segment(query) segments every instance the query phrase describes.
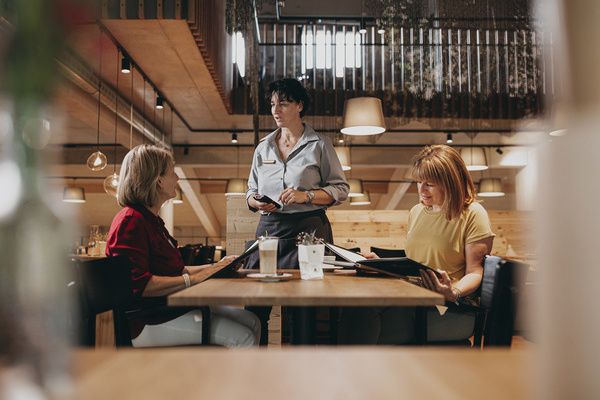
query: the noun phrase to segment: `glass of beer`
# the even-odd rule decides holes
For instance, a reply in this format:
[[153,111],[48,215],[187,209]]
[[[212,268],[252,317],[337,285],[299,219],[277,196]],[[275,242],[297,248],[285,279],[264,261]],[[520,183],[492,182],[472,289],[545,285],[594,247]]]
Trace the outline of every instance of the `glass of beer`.
[[275,275],[277,272],[277,259],[278,237],[266,236],[260,236],[259,239],[259,249],[260,271],[261,274],[271,275]]

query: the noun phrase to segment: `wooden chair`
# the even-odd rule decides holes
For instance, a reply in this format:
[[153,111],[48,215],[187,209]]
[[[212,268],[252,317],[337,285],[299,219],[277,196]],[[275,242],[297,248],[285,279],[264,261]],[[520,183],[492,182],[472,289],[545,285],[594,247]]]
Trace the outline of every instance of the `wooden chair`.
[[[80,335],[79,344],[86,346],[95,346],[96,328],[96,315],[112,310],[113,314],[115,342],[117,347],[132,346],[129,319],[150,316],[158,316],[173,313],[173,308],[169,308],[162,300],[147,298],[139,299],[133,295],[130,261],[127,256],[116,256],[87,261],[74,261],[78,273],[77,282],[80,304]],[[210,344],[210,312],[209,307],[202,307],[203,320],[202,329],[202,344]]]
[[404,249],[389,249],[370,246],[370,251],[374,253],[381,258],[387,258],[406,257],[406,254]]
[[[487,256],[484,262],[484,271],[481,285],[478,290],[481,304],[477,307],[462,304],[458,307],[453,303],[446,303],[449,308],[448,312],[455,312],[474,313],[475,319],[473,347],[502,346],[510,346],[512,342],[514,324],[519,298],[524,286],[528,271],[528,265],[523,263],[495,256]],[[417,310],[417,319],[416,323],[418,344],[450,345],[467,344],[468,337],[464,341],[430,342],[426,340],[427,336],[426,315],[428,309],[420,306]]]
[[127,306],[133,302],[133,296],[131,280],[131,272],[128,258],[124,256],[119,256],[87,261],[75,261],[78,274],[77,284],[79,289],[81,334],[80,344],[93,347],[95,343],[96,329],[96,315],[108,311],[113,310],[115,342],[117,346],[131,346],[131,338],[128,324],[122,317]]

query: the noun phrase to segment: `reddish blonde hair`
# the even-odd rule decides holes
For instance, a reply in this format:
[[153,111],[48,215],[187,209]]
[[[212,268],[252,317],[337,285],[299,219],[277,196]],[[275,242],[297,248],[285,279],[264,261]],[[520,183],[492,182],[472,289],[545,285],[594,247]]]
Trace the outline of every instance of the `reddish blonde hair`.
[[454,148],[444,145],[435,145],[431,146],[427,146],[413,159],[412,178],[418,181],[429,182],[442,187],[444,194],[444,201],[442,207],[448,221],[461,215],[469,205],[476,201],[476,190],[472,179],[461,156]]

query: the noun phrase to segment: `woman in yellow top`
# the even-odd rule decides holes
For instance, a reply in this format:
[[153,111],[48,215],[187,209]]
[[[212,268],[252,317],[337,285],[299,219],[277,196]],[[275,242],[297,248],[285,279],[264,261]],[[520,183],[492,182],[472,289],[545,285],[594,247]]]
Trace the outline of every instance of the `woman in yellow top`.
[[[420,203],[410,209],[405,250],[408,257],[437,270],[441,275],[441,280],[431,271],[421,273],[422,285],[426,288],[441,293],[448,302],[457,302],[462,298],[469,298],[478,288],[482,279],[484,258],[491,252],[494,236],[489,218],[485,210],[475,199],[476,193],[475,186],[460,154],[453,148],[444,145],[426,146],[413,161],[413,177],[417,182]],[[414,308],[398,307],[347,309],[342,312],[340,342],[347,344],[365,344],[369,343],[390,344],[410,343],[414,341]],[[468,338],[473,330],[474,319],[472,315],[448,312],[442,316],[435,310],[428,313],[428,341],[457,340]],[[364,255],[368,258],[377,257],[373,253]]]

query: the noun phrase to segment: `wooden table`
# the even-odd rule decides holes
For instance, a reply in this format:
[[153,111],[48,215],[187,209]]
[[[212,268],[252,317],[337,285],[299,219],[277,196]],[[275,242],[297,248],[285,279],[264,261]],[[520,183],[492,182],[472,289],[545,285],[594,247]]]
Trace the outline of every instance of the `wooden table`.
[[235,278],[211,279],[168,296],[168,305],[173,306],[235,305],[252,306],[270,306],[274,305],[291,306],[431,306],[444,304],[443,296],[399,279],[383,277],[364,277],[353,274],[334,273],[326,274],[322,280],[300,280],[299,270],[284,270],[283,272],[292,274],[292,278],[286,278],[279,282],[264,282],[245,276],[245,272],[239,272]]
[[75,390],[73,399],[99,400],[112,399],[126,400],[131,399],[157,400],[170,399],[246,399],[303,399],[376,399],[380,400],[413,399],[510,399],[514,400],[536,398],[529,387],[535,382],[533,354],[529,352],[491,349],[482,352],[468,349],[389,347],[373,347],[304,347],[281,350],[251,349],[196,348],[104,350],[82,350],[75,352],[73,365]]
[[[382,276],[356,276],[355,272],[327,273],[322,280],[301,280],[299,270],[285,270],[281,272],[293,274],[291,278],[286,278],[278,282],[265,282],[245,276],[249,272],[258,271],[239,271],[236,277],[221,279],[211,279],[168,296],[167,304],[171,306],[205,306],[228,305],[255,306],[354,306],[429,306],[445,304],[443,296],[399,279]],[[295,337],[309,338],[315,336],[310,324],[296,324],[294,333]],[[422,323],[418,323],[417,338],[424,337]],[[203,324],[203,337],[208,338],[209,324]],[[204,321],[208,321],[208,313],[206,309],[203,313]]]

